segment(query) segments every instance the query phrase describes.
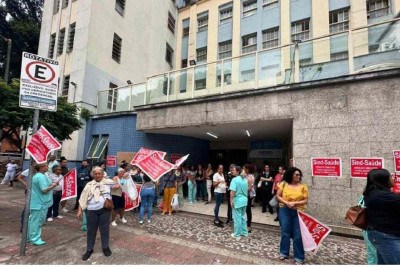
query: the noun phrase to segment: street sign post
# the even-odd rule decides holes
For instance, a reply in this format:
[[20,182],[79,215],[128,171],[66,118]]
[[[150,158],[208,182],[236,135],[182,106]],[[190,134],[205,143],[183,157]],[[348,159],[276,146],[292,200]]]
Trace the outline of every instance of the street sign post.
[[[38,131],[39,115],[39,110],[56,111],[57,109],[58,84],[59,78],[59,63],[55,60],[42,57],[31,53],[23,52],[22,58],[20,82],[20,97],[19,106],[23,108],[34,108],[34,113],[32,129],[32,133],[34,134]],[[25,202],[23,226],[20,248],[20,256],[25,256],[27,239],[28,226],[30,211],[30,203],[32,187],[32,180],[34,169],[34,160],[31,156],[30,163],[30,167],[29,178],[27,182],[27,190]]]

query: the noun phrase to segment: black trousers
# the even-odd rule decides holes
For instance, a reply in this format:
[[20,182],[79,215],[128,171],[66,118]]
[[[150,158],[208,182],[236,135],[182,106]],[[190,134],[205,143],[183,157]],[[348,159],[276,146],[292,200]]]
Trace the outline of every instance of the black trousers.
[[98,228],[99,229],[101,237],[102,248],[105,249],[109,247],[109,229],[111,210],[105,209],[103,208],[99,210],[86,210],[87,226],[87,251],[90,251],[94,249],[97,232]]
[[48,208],[48,210],[46,218],[55,217],[59,216],[59,206],[61,199],[62,195],[62,191],[53,191],[53,204],[52,206]]
[[78,186],[77,189],[77,193],[76,202],[74,208],[74,210],[78,209],[79,205],[79,200],[81,195],[84,188],[85,187],[82,187]]
[[252,209],[251,211],[252,206],[250,205],[252,205],[252,201],[254,198],[254,197],[252,198],[248,197],[248,202],[246,207],[247,223],[247,227],[251,227],[252,219]]
[[227,203],[228,207],[227,212],[227,221],[231,221],[230,222],[233,220],[232,215],[232,208],[230,200],[230,192],[228,189],[226,196],[227,194]]
[[268,207],[268,211],[272,214],[273,213],[273,209],[272,206],[269,205],[269,202],[272,198],[272,188],[268,188],[270,187],[266,188],[261,188],[260,193],[261,191],[261,196],[262,212],[266,212]]

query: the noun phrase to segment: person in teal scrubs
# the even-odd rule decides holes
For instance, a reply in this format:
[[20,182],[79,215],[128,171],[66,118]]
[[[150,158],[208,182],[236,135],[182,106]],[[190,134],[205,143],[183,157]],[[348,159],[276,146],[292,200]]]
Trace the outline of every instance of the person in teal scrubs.
[[45,174],[48,170],[48,164],[37,164],[35,168],[37,172],[32,179],[32,189],[30,205],[30,212],[28,230],[28,239],[31,244],[36,245],[44,245],[45,243],[41,238],[41,230],[42,226],[46,219],[47,210],[53,203],[53,195],[52,190],[58,185],[58,181],[53,183],[51,181]]
[[234,232],[230,235],[238,240],[241,236],[247,237],[248,235],[247,225],[246,208],[248,200],[248,183],[246,179],[241,176],[240,177],[241,169],[238,165],[232,171],[232,175],[236,178],[233,178],[230,184],[230,201],[232,206],[232,210],[234,223]]

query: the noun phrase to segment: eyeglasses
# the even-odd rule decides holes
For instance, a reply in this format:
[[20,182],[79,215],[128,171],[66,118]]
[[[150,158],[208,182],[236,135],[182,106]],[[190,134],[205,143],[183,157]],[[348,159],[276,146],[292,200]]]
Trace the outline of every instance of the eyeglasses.
[[300,176],[301,178],[301,174],[293,174],[296,176]]

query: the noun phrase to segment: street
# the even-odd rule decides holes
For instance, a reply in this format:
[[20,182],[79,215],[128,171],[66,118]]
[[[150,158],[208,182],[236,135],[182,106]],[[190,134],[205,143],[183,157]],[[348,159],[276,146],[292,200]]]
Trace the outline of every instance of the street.
[[[23,206],[24,196],[22,188],[18,186],[10,187],[3,185],[0,189],[0,264],[150,264],[283,264],[294,264],[292,259],[282,262],[278,258],[278,254],[280,235],[278,227],[259,224],[254,224],[252,233],[249,237],[236,241],[230,235],[233,229],[229,226],[222,228],[214,227],[210,215],[180,212],[171,216],[161,216],[160,212],[154,209],[153,220],[149,225],[145,219],[143,226],[138,223],[138,213],[127,212],[126,217],[128,223],[124,225],[117,220],[118,226],[110,228],[110,247],[113,253],[111,257],[104,257],[100,245],[99,233],[93,256],[86,262],[81,261],[81,257],[86,247],[86,234],[80,230],[80,221],[76,219],[75,212],[64,213],[64,219],[56,219],[52,222],[46,222],[42,235],[47,244],[40,247],[28,245],[26,257],[19,257],[20,232],[20,217]],[[365,250],[363,240],[330,235],[324,241],[316,255],[306,254],[306,264],[365,264]],[[75,200],[68,200],[68,208],[72,208]]]

